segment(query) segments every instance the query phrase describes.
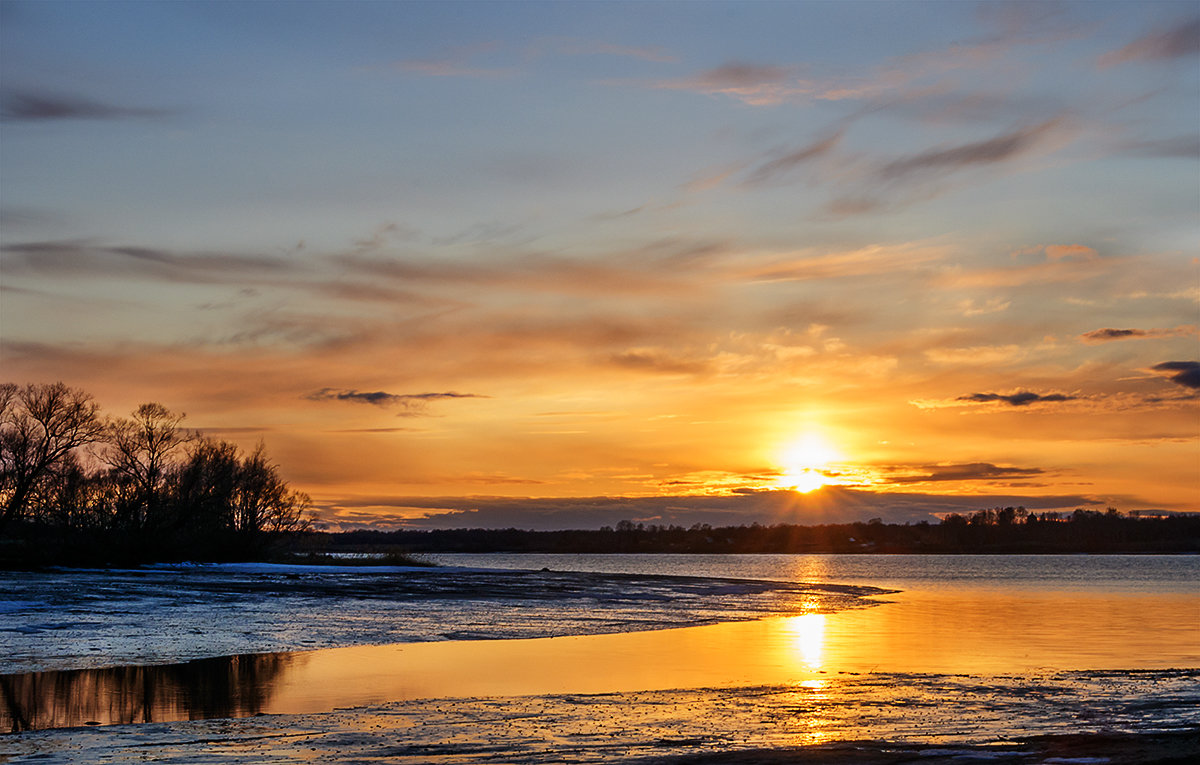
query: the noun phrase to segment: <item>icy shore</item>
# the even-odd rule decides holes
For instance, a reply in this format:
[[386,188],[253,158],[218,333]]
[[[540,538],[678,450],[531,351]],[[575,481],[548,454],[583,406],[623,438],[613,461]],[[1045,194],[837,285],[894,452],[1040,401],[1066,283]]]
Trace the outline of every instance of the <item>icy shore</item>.
[[133,570],[63,570],[35,573],[0,572],[3,654],[0,658],[0,674],[179,662],[208,657],[425,641],[547,637],[637,631],[760,618],[772,614],[836,611],[873,605],[888,591],[872,587],[654,575],[436,568],[302,566],[270,564],[207,564],[150,567]]

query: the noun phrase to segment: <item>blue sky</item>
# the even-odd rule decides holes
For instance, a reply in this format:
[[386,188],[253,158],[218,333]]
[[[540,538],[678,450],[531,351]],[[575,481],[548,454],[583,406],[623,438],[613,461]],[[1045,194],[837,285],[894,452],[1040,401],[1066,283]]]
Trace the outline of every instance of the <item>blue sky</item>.
[[[345,523],[421,518],[434,496],[448,512],[470,512],[473,496],[652,498],[779,490],[787,444],[815,433],[835,446],[839,461],[807,468],[886,505],[889,490],[969,497],[971,506],[1016,493],[1130,507],[1194,508],[1200,484],[1194,376],[1197,348],[1200,74],[1200,17],[1194,3],[534,3],[217,3],[7,2],[0,4],[0,361],[15,381],[66,380],[119,412],[150,399],[187,412],[194,426],[266,443],[292,481]],[[321,391],[387,393],[391,398],[315,395]]]

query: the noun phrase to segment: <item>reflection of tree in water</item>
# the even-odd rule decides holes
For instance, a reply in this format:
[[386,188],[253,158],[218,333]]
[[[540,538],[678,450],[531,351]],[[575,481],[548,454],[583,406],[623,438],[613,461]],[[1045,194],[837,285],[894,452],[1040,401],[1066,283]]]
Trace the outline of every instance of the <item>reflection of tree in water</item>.
[[110,724],[249,716],[261,711],[269,699],[281,674],[298,658],[292,653],[232,655],[163,666],[139,666],[0,675],[0,731],[14,732],[97,723]]

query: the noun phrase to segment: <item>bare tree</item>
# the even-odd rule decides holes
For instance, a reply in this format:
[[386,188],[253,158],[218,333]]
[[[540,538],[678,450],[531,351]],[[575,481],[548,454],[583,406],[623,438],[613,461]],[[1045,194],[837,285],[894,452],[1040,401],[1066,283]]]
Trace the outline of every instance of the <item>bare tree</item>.
[[11,383],[0,385],[0,524],[0,528],[24,516],[30,501],[43,481],[78,448],[97,441],[104,435],[104,427],[99,416],[99,408],[90,395],[57,382],[50,384],[31,384],[21,387]]
[[126,521],[137,527],[151,523],[159,506],[172,458],[183,445],[193,438],[192,434],[180,426],[186,414],[172,412],[159,403],[146,403],[135,409],[130,418],[111,421],[107,427],[107,449],[104,458],[114,472],[128,487],[130,494],[125,500]]
[[269,460],[264,447],[261,443],[251,455],[243,460],[239,473],[239,488],[235,505],[235,519],[237,530],[251,534],[262,532],[290,532],[306,530],[311,524],[306,516],[311,514],[311,501],[307,494],[290,489],[287,483],[280,477],[277,466]]
[[231,531],[235,528],[234,505],[240,479],[240,454],[234,444],[209,438],[196,438],[189,448],[187,457],[173,473],[171,489],[176,510],[175,523],[179,526],[210,532]]

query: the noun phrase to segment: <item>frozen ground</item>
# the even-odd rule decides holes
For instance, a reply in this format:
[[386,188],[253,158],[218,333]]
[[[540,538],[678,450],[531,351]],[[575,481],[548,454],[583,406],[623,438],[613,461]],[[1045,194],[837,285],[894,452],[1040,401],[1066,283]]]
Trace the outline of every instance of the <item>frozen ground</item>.
[[268,564],[167,566],[123,571],[0,572],[0,645],[0,674],[122,665],[170,663],[205,657],[418,641],[539,637],[637,631],[750,619],[775,614],[836,611],[873,605],[888,591],[864,586],[632,574],[435,568],[284,566]]

